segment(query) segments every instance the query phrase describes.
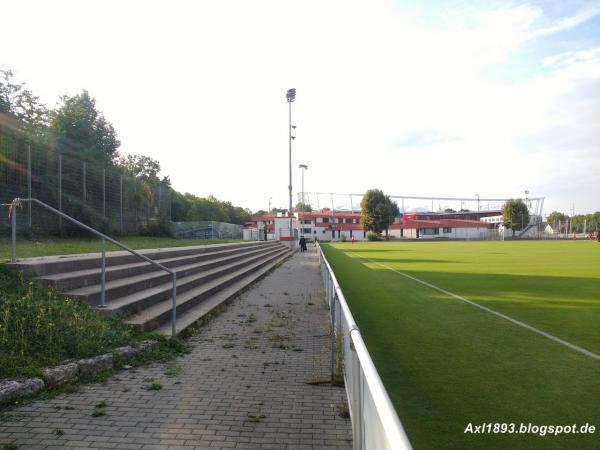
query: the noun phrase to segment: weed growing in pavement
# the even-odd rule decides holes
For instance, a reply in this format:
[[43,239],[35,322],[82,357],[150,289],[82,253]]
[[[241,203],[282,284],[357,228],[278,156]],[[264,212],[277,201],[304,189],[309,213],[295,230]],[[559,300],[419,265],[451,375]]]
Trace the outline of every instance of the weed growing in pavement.
[[249,422],[260,422],[263,420],[262,419],[266,418],[266,415],[262,414],[257,414],[247,413],[247,417],[246,421]]
[[144,385],[144,389],[150,391],[154,391],[161,390],[163,387],[161,383],[159,382],[154,382],[150,384],[145,386]]

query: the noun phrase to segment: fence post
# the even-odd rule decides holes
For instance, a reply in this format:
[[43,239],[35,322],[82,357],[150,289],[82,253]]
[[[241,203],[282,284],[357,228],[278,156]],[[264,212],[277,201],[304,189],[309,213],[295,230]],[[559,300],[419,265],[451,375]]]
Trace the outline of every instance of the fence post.
[[83,178],[83,184],[82,182],[83,190],[83,199],[84,205],[86,202],[86,161],[82,162]]
[[159,183],[158,188],[158,202],[157,207],[158,205],[159,214],[161,214],[161,216],[163,211],[162,208],[161,204],[162,202],[162,187]]
[[121,235],[123,235],[123,175],[121,172],[120,177],[120,227]]
[[106,170],[107,169],[103,168],[102,175],[102,192],[103,212],[103,216],[105,219],[106,215],[106,182],[105,184],[106,178]]
[[[58,158],[58,210],[62,213],[62,154],[59,153]],[[63,235],[62,218],[59,214],[59,233],[62,238]]]
[[137,198],[137,184],[134,179],[133,187],[134,195],[134,225],[135,231],[137,234],[138,228],[138,217]]
[[[28,194],[28,198],[32,198],[32,181],[31,158],[31,144],[28,145],[27,160],[27,172]],[[28,202],[28,224],[30,230],[32,226],[32,206],[31,202]]]

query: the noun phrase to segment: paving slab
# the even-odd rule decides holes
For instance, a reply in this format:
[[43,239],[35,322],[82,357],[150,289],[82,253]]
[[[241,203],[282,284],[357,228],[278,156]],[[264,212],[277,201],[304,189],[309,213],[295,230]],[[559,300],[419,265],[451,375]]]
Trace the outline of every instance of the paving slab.
[[[171,362],[119,372],[104,383],[85,385],[76,393],[59,395],[51,400],[40,400],[0,413],[0,445],[12,443],[23,449],[35,448],[171,449],[352,449],[350,420],[339,416],[338,408],[345,398],[344,387],[310,383],[329,379],[330,343],[327,308],[315,249],[311,247],[308,253],[297,253],[268,275],[238,296],[225,310],[187,340],[193,351]],[[92,417],[95,405],[106,401],[105,416]],[[147,390],[154,381],[161,384],[161,390]]]

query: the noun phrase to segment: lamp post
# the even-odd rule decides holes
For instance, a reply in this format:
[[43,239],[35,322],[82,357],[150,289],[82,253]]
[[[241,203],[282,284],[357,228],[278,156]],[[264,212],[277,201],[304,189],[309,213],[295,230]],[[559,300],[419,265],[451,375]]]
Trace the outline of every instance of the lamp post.
[[480,196],[477,192],[477,194],[475,194],[477,198],[478,212],[480,211]]
[[271,211],[271,203],[272,197],[270,197],[268,201],[268,209],[267,213],[270,213]]
[[287,91],[286,95],[286,99],[288,103],[289,109],[289,183],[288,187],[289,191],[289,221],[290,243],[290,247],[293,248],[293,243],[291,242],[293,239],[293,230],[292,207],[292,165],[291,161],[292,153],[292,140],[296,138],[292,134],[292,129],[297,127],[292,125],[291,120],[291,103],[295,101],[296,93],[296,89],[292,88]]
[[304,214],[304,206],[305,202],[304,195],[304,173],[308,168],[308,166],[304,164],[300,164],[299,167],[302,171],[302,191],[301,202],[302,200],[301,209],[301,217],[300,228],[301,236],[303,236]]

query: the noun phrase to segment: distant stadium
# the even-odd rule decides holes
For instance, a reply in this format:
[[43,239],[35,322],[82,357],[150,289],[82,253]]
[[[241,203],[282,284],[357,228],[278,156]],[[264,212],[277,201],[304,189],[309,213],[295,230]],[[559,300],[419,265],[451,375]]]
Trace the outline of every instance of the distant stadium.
[[[547,237],[546,225],[543,221],[544,197],[524,198],[529,210],[529,223],[521,225],[515,233],[503,226],[502,207],[507,199],[474,197],[466,198],[394,196],[389,197],[398,204],[400,215],[391,219],[391,224],[388,230],[388,237],[392,239],[460,239],[499,240],[512,237],[532,239]],[[295,211],[293,225],[295,236],[301,235],[322,241],[353,240],[361,241],[367,239],[367,232],[362,228],[360,205],[363,194],[306,193],[304,195],[304,203],[310,211]],[[247,239],[260,235],[268,239],[289,240],[291,235],[289,228],[289,219],[285,213],[265,213],[253,215],[251,221],[245,225]],[[298,201],[302,203],[302,193],[298,193]]]

